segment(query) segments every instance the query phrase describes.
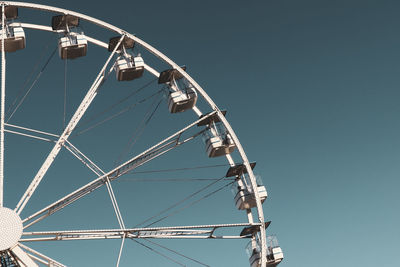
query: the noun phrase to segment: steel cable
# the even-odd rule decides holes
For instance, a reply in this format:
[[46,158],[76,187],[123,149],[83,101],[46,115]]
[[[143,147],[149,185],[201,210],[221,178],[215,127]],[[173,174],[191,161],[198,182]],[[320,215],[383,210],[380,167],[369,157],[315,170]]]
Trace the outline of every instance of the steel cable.
[[[217,180],[212,182],[196,191],[183,199],[175,203],[169,207],[161,211],[149,218],[134,226],[134,228],[138,227],[149,221],[150,221],[155,218],[178,206],[188,200],[205,190],[225,178],[225,175]],[[151,225],[155,223],[150,224]]]
[[[157,91],[157,92],[145,98],[138,101],[133,104],[106,118],[90,126],[85,129],[80,131],[74,135],[72,136],[74,137],[78,136],[103,124],[110,120],[111,120],[125,113],[134,108],[138,105],[143,103],[157,95],[161,91]],[[86,123],[75,128],[80,128],[88,123],[87,121]]]
[[202,169],[206,168],[206,169],[210,168],[223,167],[228,166],[232,166],[229,164],[220,164],[216,165],[200,166],[182,168],[166,169],[157,170],[143,171],[132,172],[131,174],[138,174],[149,173],[166,172],[171,172],[182,171],[198,169]]
[[[151,85],[157,79],[154,79],[149,82],[131,93],[123,98],[121,99],[117,102],[111,105],[102,111],[98,113],[93,115],[81,123],[77,128],[79,128],[87,124],[96,119],[102,115],[108,112],[120,104],[124,102],[144,89]],[[137,103],[141,101],[136,102]]]
[[[140,137],[148,124],[153,117],[155,113],[160,105],[163,99],[161,99],[156,105],[154,109],[153,110],[149,109],[143,118],[143,119],[139,125],[139,126],[134,132],[130,139],[126,148],[118,157],[115,163],[115,165],[119,165],[121,161],[124,156],[129,152]],[[151,103],[153,104],[157,101],[156,100]],[[160,92],[162,91],[158,91],[158,95]]]
[[56,47],[44,65],[41,70],[36,77],[34,81],[25,94],[19,102],[18,104],[7,120],[6,123],[10,122],[9,121],[21,105],[24,101],[27,96],[36,83],[37,82],[44,71],[57,50],[57,47]]
[[64,65],[64,101],[63,124],[63,128],[62,128],[64,131],[66,124],[66,115],[67,93],[67,64],[68,60],[66,59],[65,58]]
[[178,210],[174,211],[154,222],[145,226],[146,227],[148,227],[161,221],[166,219],[171,216],[176,214],[192,206],[205,199],[227,187],[233,184],[236,181],[233,181],[229,183],[210,193],[199,199],[195,201],[194,201]]
[[11,105],[9,106],[5,115],[7,117],[8,115],[15,106],[18,100],[22,95],[25,87],[27,86],[33,75],[38,68],[40,63],[44,57],[50,45],[50,40],[47,45],[46,45],[39,58],[35,65],[31,71],[29,75],[26,79],[24,83],[18,92],[17,95]]
[[160,247],[169,251],[183,257],[199,264],[205,266],[210,267],[210,266],[197,260],[187,256],[183,254],[171,249],[167,247],[157,243],[153,241],[151,241],[148,239],[143,239],[146,241]]
[[130,239],[133,241],[148,249],[153,252],[173,262],[181,266],[185,267],[187,266],[173,259],[158,251],[138,241],[134,239]]

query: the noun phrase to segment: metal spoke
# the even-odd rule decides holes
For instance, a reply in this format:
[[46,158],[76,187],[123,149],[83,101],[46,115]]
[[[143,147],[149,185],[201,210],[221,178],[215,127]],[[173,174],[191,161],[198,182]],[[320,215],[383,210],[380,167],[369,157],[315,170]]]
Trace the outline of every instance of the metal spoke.
[[[5,129],[4,131],[9,133],[23,136],[44,141],[56,143],[56,141],[54,138],[50,139],[49,137],[55,137],[59,138],[61,136],[54,134],[50,133],[29,128],[24,127],[5,123],[5,126],[11,128],[25,131],[30,133],[25,133],[14,130]],[[37,134],[43,135],[47,137],[38,136]]]
[[136,240],[133,240],[133,241],[142,246],[159,255],[169,260],[170,261],[175,263],[181,266],[186,267],[186,265],[185,265],[180,262],[175,260],[170,257],[169,257],[162,253],[144,244]]
[[5,82],[6,68],[5,63],[6,65],[5,50],[5,37],[6,33],[5,22],[5,6],[3,2],[2,7],[2,27],[1,50],[1,105],[0,110],[1,108],[0,121],[0,207],[3,207],[3,194],[4,172],[4,130],[5,110]]
[[11,249],[11,252],[15,255],[16,260],[20,266],[34,267],[38,267],[38,266],[26,252],[22,250],[20,246],[18,245]]
[[48,266],[61,267],[66,267],[66,266],[55,260],[41,253],[40,253],[33,249],[23,244],[19,243],[19,246],[29,253],[26,253],[32,258],[33,258],[39,262],[44,264]]
[[42,166],[37,173],[34,178],[17,205],[15,211],[20,214],[34,192],[39,184],[61,149],[62,146],[68,138],[92,102],[97,94],[99,88],[104,80],[105,76],[105,71],[110,61],[116,52],[118,47],[123,40],[124,36],[122,36],[113,51],[108,58],[105,63],[91,87],[73,116],[60,137],[46,159]]
[[64,144],[64,146],[67,150],[87,167],[98,176],[100,176],[104,174],[104,171],[103,171],[91,160],[84,154],[74,146],[71,142],[67,141]]
[[123,235],[122,238],[122,240],[118,256],[117,260],[116,267],[119,267],[120,261],[122,255],[122,251],[124,246],[125,239],[125,235]]
[[183,239],[236,239],[251,238],[251,235],[215,235],[215,231],[218,229],[232,229],[248,227],[256,227],[262,225],[259,223],[238,223],[236,224],[221,224],[205,225],[183,226],[161,227],[147,227],[143,228],[121,229],[93,230],[78,230],[39,232],[24,232],[20,242],[49,241],[76,240],[110,239],[120,239],[125,237],[133,239],[140,238],[147,238],[170,239],[178,238]]
[[152,244],[162,248],[171,252],[175,254],[185,258],[201,265],[208,267],[210,267],[210,266],[197,260],[187,256],[183,254],[171,249],[167,247],[150,240],[151,239],[143,239],[146,241]]
[[5,126],[18,129],[23,130],[30,132],[36,133],[53,137],[55,137],[59,138],[60,136],[56,134],[51,133],[38,130],[30,128],[20,126],[7,123],[5,123]]
[[[29,137],[31,138],[49,142],[56,143],[57,140],[53,138],[51,139],[48,137],[55,137],[59,138],[61,136],[54,134],[50,133],[29,128],[24,127],[6,123],[4,125],[10,128],[21,130],[28,132],[30,133],[25,133],[14,130],[5,129],[4,131],[8,133],[25,136],[25,137]],[[47,137],[38,136],[37,134],[46,136]]]
[[[34,134],[12,129],[4,129],[7,125],[4,121],[6,70],[5,47],[5,38],[9,37],[4,30],[9,26],[15,26],[58,33],[62,33],[62,30],[57,31],[48,26],[25,23],[14,22],[10,19],[6,24],[5,15],[5,6],[20,7],[43,11],[50,11],[58,14],[72,16],[110,31],[117,35],[122,36],[109,59],[118,50],[122,40],[126,37],[134,41],[135,45],[155,56],[178,73],[189,83],[193,86],[197,94],[202,97],[220,121],[230,135],[238,151],[233,155],[241,157],[240,163],[246,168],[250,181],[246,185],[253,189],[256,206],[245,211],[250,225],[258,229],[258,234],[252,233],[255,248],[255,236],[259,234],[260,256],[259,266],[265,267],[267,263],[267,247],[263,208],[254,174],[241,144],[232,128],[220,110],[199,84],[190,77],[187,72],[161,52],[136,36],[105,22],[83,14],[64,9],[38,4],[6,1],[1,3],[2,8],[1,67],[1,82],[0,95],[1,99],[0,122],[0,209],[3,205],[4,159],[4,132],[16,134],[36,139],[55,143],[53,148],[37,172],[31,178],[30,184],[16,206],[15,211],[19,216],[34,193],[63,146],[88,167],[98,176],[91,182],[87,184],[23,220],[25,229],[65,207],[102,186],[106,185],[122,229],[111,232],[86,231],[80,232],[73,232],[76,236],[63,232],[59,235],[32,236],[31,240],[21,240],[25,241],[88,239],[111,238],[123,238],[117,262],[118,267],[125,238],[227,238],[246,238],[251,236],[230,236],[226,235],[214,236],[214,231],[220,227],[204,228],[185,228],[179,227],[171,229],[153,228],[148,227],[141,231],[127,232],[122,221],[110,182],[144,164],[191,140],[200,134],[200,132],[183,140],[182,131],[166,139],[149,149],[134,157],[107,173],[102,171],[81,152],[68,143],[68,139],[72,137],[72,132],[77,130],[76,126],[97,94],[96,90],[105,80],[107,75],[104,71],[100,73],[77,110],[65,128],[60,136],[41,136],[39,132]],[[35,253],[23,251],[20,245],[2,252],[11,254],[19,252],[22,256],[46,265],[51,263]],[[85,35],[87,41],[107,49],[109,44]],[[145,63],[144,69],[158,78],[160,73]],[[225,156],[232,167],[234,164],[233,158],[229,155]],[[191,110],[198,115],[203,114],[196,106]],[[38,265],[21,261],[21,265],[34,266]],[[138,241],[133,240],[149,249],[154,250]],[[63,125],[65,125],[65,102],[64,105],[64,118]],[[93,94],[89,94],[94,87]]]
[[4,130],[4,132],[10,133],[12,134],[19,135],[32,138],[35,139],[44,141],[54,143],[55,141],[51,139],[47,138],[40,137],[28,134],[22,133],[16,131],[8,130]]
[[194,135],[182,140],[181,139],[183,133],[196,125],[200,122],[215,114],[214,111],[208,115],[204,116],[187,126],[160,142],[147,150],[129,160],[105,174],[73,192],[62,198],[52,204],[24,219],[22,223],[27,223],[23,228],[27,228],[41,220],[49,216],[59,210],[69,205],[75,201],[97,189],[103,185],[108,181],[112,181],[153,159],[193,139],[203,131],[198,132]]
[[[67,149],[69,151],[86,166],[92,171],[99,177],[105,174],[105,172],[101,169],[91,160],[77,148],[70,142],[66,141],[64,145]],[[106,184],[109,195],[119,224],[122,230],[123,229],[125,228],[124,222],[118,204],[113,190],[111,184],[107,178]]]

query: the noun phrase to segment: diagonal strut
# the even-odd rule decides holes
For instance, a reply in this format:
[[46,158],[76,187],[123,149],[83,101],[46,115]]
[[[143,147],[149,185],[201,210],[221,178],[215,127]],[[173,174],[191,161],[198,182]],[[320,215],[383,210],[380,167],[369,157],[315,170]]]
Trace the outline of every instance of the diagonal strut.
[[109,63],[116,52],[118,48],[124,37],[123,35],[119,41],[119,42],[110,55],[107,60],[91,87],[73,116],[60,137],[46,159],[37,173],[33,179],[31,183],[20,200],[15,209],[18,215],[20,214],[29,200],[32,195],[35,191],[39,184],[61,149],[63,145],[70,135],[94,99],[97,94],[97,90],[102,84],[104,80],[105,76],[105,71]]

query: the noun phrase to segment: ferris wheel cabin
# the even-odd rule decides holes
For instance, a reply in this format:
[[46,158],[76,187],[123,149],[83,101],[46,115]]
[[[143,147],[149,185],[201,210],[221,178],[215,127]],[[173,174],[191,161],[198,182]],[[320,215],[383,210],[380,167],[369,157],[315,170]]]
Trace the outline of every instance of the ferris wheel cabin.
[[[234,198],[235,206],[240,210],[244,210],[253,208],[257,206],[255,194],[252,188],[249,175],[246,168],[243,164],[237,164],[237,165],[230,167],[225,177],[236,177],[236,181],[232,185],[231,190],[233,194]],[[257,188],[258,194],[262,204],[267,198],[267,191],[264,185],[263,185],[261,177],[258,175],[256,175]],[[254,169],[256,162],[250,164],[251,168]]]
[[67,34],[65,35],[67,36],[60,38],[59,43],[59,54],[62,60],[63,59],[73,59],[81,57],[86,56],[87,50],[87,41],[84,35],[72,32]]
[[118,81],[128,81],[133,80],[139,78],[143,75],[144,69],[144,62],[142,57],[140,56],[133,57],[131,56],[122,56],[117,59],[115,66],[116,77]]
[[[267,236],[267,267],[276,267],[283,259],[284,258],[282,250],[277,241],[276,236],[272,235],[271,236]],[[247,253],[249,256],[250,267],[261,267],[261,255],[260,242],[257,238],[255,241],[250,241],[246,248]]]
[[[223,156],[231,153],[235,150],[236,146],[232,138],[225,128],[216,114],[211,116],[198,124],[198,126],[207,125],[207,128],[203,134],[203,140],[206,146],[206,152],[209,158]],[[223,115],[225,115],[227,111],[222,111]]]
[[[248,174],[243,174],[242,177],[241,182],[238,181],[232,185],[232,191],[234,195],[235,206],[240,210],[244,210],[253,208],[257,206],[255,194],[249,182]],[[256,175],[257,183],[257,188],[258,194],[262,204],[267,198],[267,192],[266,187],[262,185],[260,177]]]
[[[5,51],[8,52],[14,52],[21,49],[24,49],[26,44],[25,38],[25,34],[23,28],[19,26],[14,26],[16,23],[12,23],[14,24],[13,26],[7,26],[5,30],[6,32],[4,35],[4,39]],[[3,36],[3,32],[2,34],[1,39]]]
[[0,35],[0,39],[4,37],[5,52],[14,52],[21,49],[24,49],[26,44],[25,35],[24,31],[20,24],[20,23],[10,21],[18,18],[18,8],[11,6],[5,6],[5,20],[6,22],[4,26],[4,33],[2,30]]
[[116,73],[116,79],[119,81],[130,81],[139,78],[143,75],[144,71],[144,62],[143,58],[139,55],[136,56],[127,52],[127,49],[134,49],[134,40],[125,36],[121,42],[120,41],[121,37],[119,35],[118,37],[114,37],[110,39],[108,49],[111,53],[119,43],[121,43],[117,49],[120,51],[120,55],[115,62],[114,69]]
[[[60,15],[52,17],[52,27],[54,32],[61,34],[58,44],[58,48],[61,59],[73,59],[86,56],[88,42],[83,32],[77,30],[79,23],[79,18],[71,15]],[[198,97],[196,90],[192,84],[176,69],[169,69],[159,73],[158,84],[165,84],[168,89],[168,108],[171,113],[178,113],[195,108]],[[127,37],[124,32],[122,35],[110,39],[108,51],[119,54],[113,67],[118,81],[128,81],[136,79],[142,76],[144,72],[145,64],[140,54],[133,54],[134,40]],[[238,164],[229,169],[226,177],[236,177],[232,188],[236,209],[245,210],[249,213],[251,209],[257,207],[256,194],[262,203],[267,199],[267,191],[260,178],[256,177],[256,188],[252,188],[255,180],[251,180],[244,164]],[[205,144],[205,149],[209,158],[227,155],[233,152],[239,143],[235,143],[230,133],[221,122],[219,115],[215,112],[211,117],[210,113],[200,116],[208,116],[197,124],[207,128],[203,131],[203,137]],[[11,52],[25,48],[25,33],[20,23],[14,22],[18,15],[18,8],[10,6],[5,6],[5,16],[6,22],[3,26],[4,30],[0,31],[1,38],[4,38],[5,52]],[[244,229],[240,235],[253,238],[247,249],[251,267],[261,267],[261,244],[259,240],[260,224],[254,224]],[[267,236],[267,245],[266,262],[268,267],[276,267],[283,259],[283,252],[278,244],[275,236]],[[3,255],[4,251],[0,251],[0,259],[8,259]],[[252,170],[256,164],[250,164]],[[127,49],[133,49],[128,54]],[[226,112],[222,112],[224,116]]]
[[[165,84],[169,87],[168,102],[168,108],[171,113],[176,113],[183,112],[187,110],[192,109],[195,105],[197,101],[198,96],[196,91],[192,85],[184,79],[176,69],[170,69],[164,71],[160,73],[159,80],[159,84]],[[184,67],[182,68],[185,70],[187,69]]]
[[52,17],[52,26],[53,30],[62,32],[65,34],[60,38],[58,43],[59,55],[61,59],[75,59],[81,57],[86,56],[87,50],[87,41],[83,33],[78,31],[74,32],[69,31],[72,29],[76,29],[79,25],[79,18],[69,15],[59,15]]
[[176,113],[185,111],[193,108],[196,102],[197,98],[197,94],[194,88],[192,86],[187,88],[186,87],[184,91],[177,91],[171,92],[169,93],[168,102],[168,107],[170,112],[172,113]]

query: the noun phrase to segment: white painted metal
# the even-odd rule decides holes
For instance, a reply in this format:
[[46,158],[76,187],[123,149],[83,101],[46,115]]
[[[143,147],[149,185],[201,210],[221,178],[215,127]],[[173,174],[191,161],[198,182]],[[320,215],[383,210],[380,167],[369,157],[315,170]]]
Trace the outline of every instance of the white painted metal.
[[[218,116],[231,136],[236,146],[250,176],[251,184],[253,188],[257,187],[256,181],[248,160],[246,155],[236,135],[226,119],[212,100],[205,92],[190,76],[171,60],[163,54],[142,40],[116,27],[97,19],[75,12],[63,9],[42,5],[18,2],[3,2],[3,4],[36,9],[55,12],[72,15],[88,21],[110,30],[118,33],[122,35],[126,35],[144,48],[155,55],[168,64],[173,68],[177,69],[178,72],[194,86],[196,90],[203,97],[213,110],[217,112]],[[257,206],[257,216],[260,223],[261,247],[262,245],[261,254],[262,254],[261,261],[261,265],[264,267],[266,263],[266,243],[265,236],[264,217],[260,197],[257,189],[255,194]],[[201,113],[196,107],[195,112],[197,113]],[[99,41],[99,45],[103,46]]]
[[117,59],[115,65],[116,79],[119,81],[129,81],[135,79],[136,79],[142,76],[144,71],[144,62],[142,57],[140,56],[132,56],[127,54],[122,56]]
[[[154,69],[150,66],[146,64],[144,64],[145,70],[152,74],[156,77],[158,78],[160,74],[159,72]],[[198,117],[199,117],[203,114],[197,106],[195,105],[192,110],[193,110]]]
[[225,156],[233,152],[236,146],[232,139],[230,135],[220,123],[211,122],[208,128],[204,133],[205,144],[206,146],[206,150],[208,157],[214,157]]
[[126,236],[127,235],[123,234],[122,239],[122,240],[118,256],[117,260],[116,267],[119,267],[120,261],[122,254],[122,252]]
[[[3,207],[3,198],[4,170],[4,130],[5,108],[5,63],[6,65],[5,56],[5,34],[2,34],[1,37],[1,90],[1,104],[0,110],[1,108],[0,121],[0,207]],[[2,3],[2,33],[6,32],[5,31],[5,7]]]
[[40,137],[32,135],[19,132],[6,129],[3,131],[6,132],[14,134],[23,136],[28,137],[35,139],[36,139],[49,142],[55,142],[54,140],[47,138]]
[[[31,134],[24,133],[12,130],[7,129],[3,130],[8,133],[14,134],[31,138],[35,139],[49,142],[56,143],[56,140],[48,138],[35,135]],[[5,126],[12,128],[14,128],[24,130],[29,132],[36,133],[52,137],[56,137],[59,138],[59,135],[57,135],[45,132],[32,129],[24,127],[13,125],[5,123]]]
[[[249,175],[246,173],[240,175],[239,179],[237,181],[232,187],[232,191],[234,195],[235,205],[239,210],[243,210],[250,209],[256,207],[256,202],[254,190],[249,182]],[[260,176],[257,176],[257,186],[256,190],[257,190],[262,203],[267,199],[267,191],[265,187],[262,183]]]
[[[151,234],[144,236],[140,236],[129,234],[126,235],[126,238],[135,239],[142,239],[146,238],[151,239],[210,239],[214,240],[221,239],[248,239],[249,237],[229,235],[217,236],[210,237],[209,234],[211,232],[203,233],[203,235],[192,233],[175,235],[171,234],[166,235],[158,234]],[[101,234],[96,234],[94,235],[88,234],[86,235],[65,235],[55,237],[31,238],[24,238],[19,242],[33,242],[56,241],[60,241],[83,240],[89,240],[110,239],[122,239],[124,234],[117,234],[113,235],[111,234],[107,235]]]
[[15,254],[20,265],[24,266],[25,267],[38,267],[38,265],[30,258],[28,254],[23,251],[19,246],[16,246],[10,250]]
[[6,42],[7,46],[5,48],[7,52],[14,52],[21,49],[24,49],[26,45],[25,34],[23,28],[19,26],[16,27],[13,27],[9,30],[13,32],[12,33],[13,37],[7,38]]
[[68,150],[80,161],[93,172],[99,177],[100,176],[105,174],[99,167],[84,154],[73,145],[70,141],[66,141],[64,145],[64,147]]
[[272,254],[275,261],[282,261],[284,257],[283,254],[281,247],[274,247],[276,248],[272,248]]
[[[220,228],[246,227],[251,226],[261,226],[261,223],[233,223],[231,224],[216,224],[200,225],[178,226],[156,227],[149,227],[135,228],[125,229],[124,232],[147,231],[151,231],[174,230],[191,230],[195,229]],[[121,229],[94,229],[90,230],[76,230],[56,231],[52,231],[30,232],[24,232],[22,236],[37,235],[54,235],[62,233],[72,234],[77,233],[113,233],[117,232],[121,233]]]
[[[73,116],[62,134],[36,175],[32,181],[30,185],[17,205],[16,210],[18,214],[20,214],[39,184],[49,168],[52,164],[55,158],[59,152],[62,146],[68,138],[84,114],[87,109],[90,105],[97,94],[97,90],[102,83],[104,78],[104,74],[107,66],[114,55],[118,46],[114,50],[109,56],[105,63],[91,87]],[[118,44],[120,44],[124,37],[122,36]]]
[[169,111],[172,113],[182,112],[192,108],[196,105],[197,99],[197,94],[193,87],[189,87],[184,90],[184,91],[180,90],[174,91],[176,92],[171,92],[169,93],[168,104]]
[[[108,192],[109,195],[112,202],[113,207],[118,221],[119,225],[122,230],[125,229],[125,225],[119,208],[115,195],[110,182],[109,178],[107,177],[105,182]],[[104,175],[104,172],[103,173]]]
[[[268,236],[267,239],[267,267],[276,267],[283,259],[284,258],[282,250],[279,246],[277,240],[275,236]],[[259,241],[257,238],[255,246],[252,241],[247,245],[246,250],[246,251],[249,257],[249,260],[251,267],[260,267],[261,265],[261,255]]]
[[[99,177],[105,174],[105,172],[101,169],[92,161],[84,154],[70,142],[68,140],[64,143],[64,147],[68,150],[79,160]],[[106,185],[117,219],[119,224],[121,228],[121,229],[125,229],[125,227],[123,219],[113,190],[110,182],[107,178]]]
[[5,28],[1,33],[1,34],[4,38],[4,50],[7,52],[14,52],[20,49],[26,48],[25,47],[25,34],[23,29],[20,25],[19,23],[12,23],[12,25],[9,25],[6,21],[5,24]]
[[122,239],[125,237],[133,239],[134,238],[146,238],[169,239],[239,239],[250,238],[249,236],[229,235],[216,235],[215,232],[218,229],[232,229],[251,226],[260,226],[260,224],[239,223],[235,224],[224,224],[206,225],[184,226],[161,227],[136,228],[120,230],[122,229],[94,230],[79,230],[75,231],[71,230],[65,231],[37,232],[27,232],[23,233],[24,238],[19,241],[22,242],[49,241],[70,240],[80,240],[103,239]]
[[29,223],[24,226],[25,229],[70,204],[82,197],[90,193],[105,184],[108,178],[111,182],[112,181],[137,167],[142,165],[152,159],[159,156],[184,143],[192,139],[190,137],[180,142],[179,139],[184,132],[195,126],[200,122],[215,114],[215,112],[212,112],[180,130],[162,141],[136,156],[117,167],[112,170],[73,192],[53,203],[41,210],[31,215],[23,220],[23,223]]
[[[248,188],[245,186],[238,186],[240,189],[237,190],[235,196],[234,194],[234,199],[236,207],[240,210],[244,210],[249,209],[256,207],[256,203],[253,191]],[[261,185],[257,187],[258,193],[263,203],[266,200],[267,196],[267,192],[265,187]],[[236,183],[235,186],[237,186]]]
[[19,216],[12,210],[4,207],[0,207],[0,251],[12,248],[16,245],[22,234],[22,222]]
[[59,138],[60,136],[58,135],[46,132],[33,129],[25,127],[20,126],[7,123],[5,123],[5,126],[19,129],[28,131],[41,134]]
[[66,266],[55,260],[41,253],[40,253],[33,249],[21,243],[20,242],[18,246],[22,248],[26,251],[30,253],[29,256],[42,263],[48,265],[46,266],[55,267],[66,267]]
[[60,38],[59,41],[58,48],[59,46],[59,55],[61,59],[74,59],[76,58],[85,56],[87,52],[87,41],[84,35],[73,32],[71,32],[66,34],[66,36]]

